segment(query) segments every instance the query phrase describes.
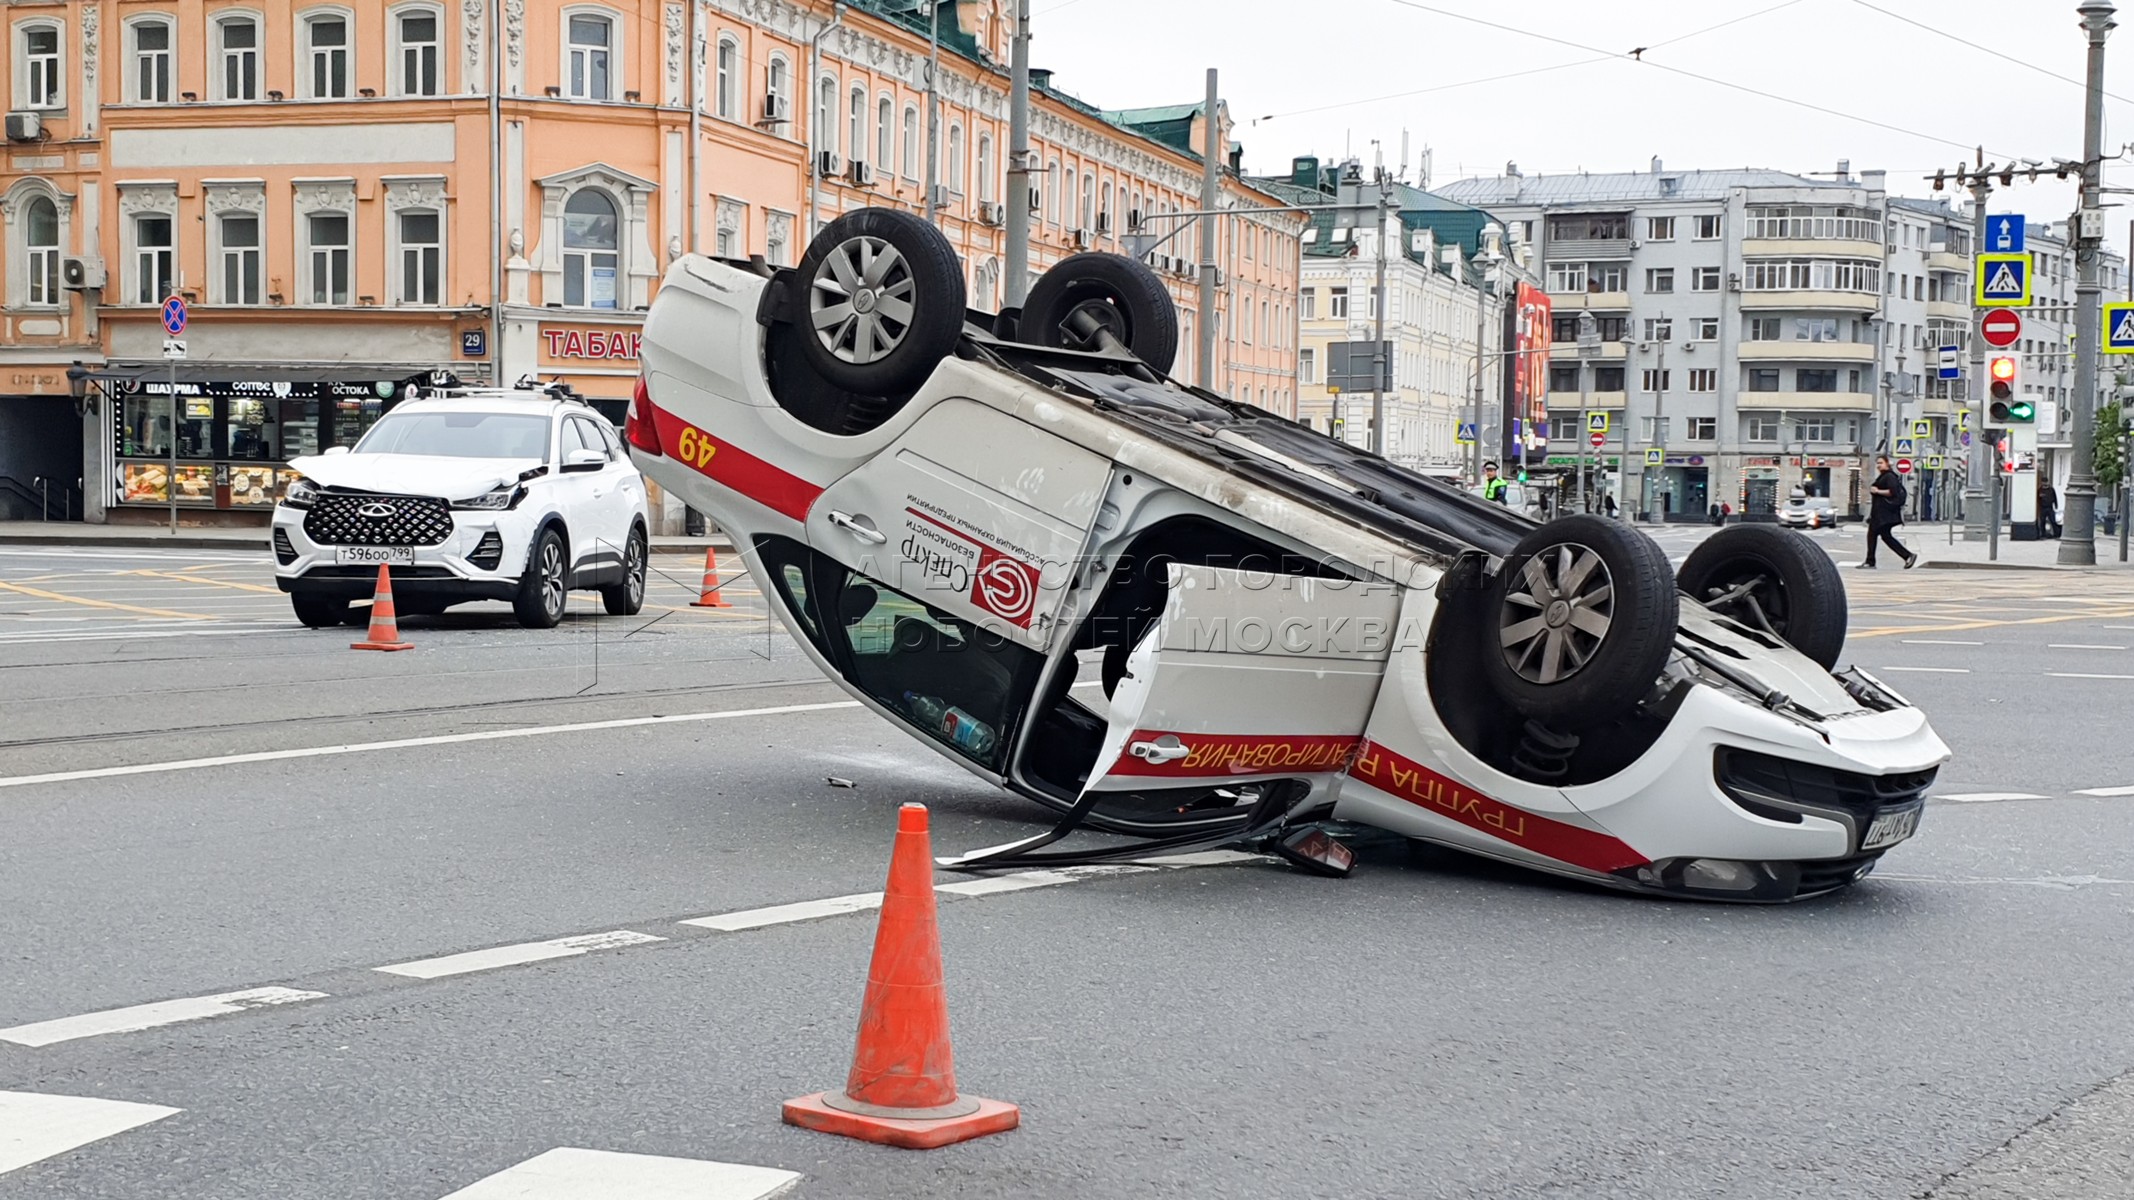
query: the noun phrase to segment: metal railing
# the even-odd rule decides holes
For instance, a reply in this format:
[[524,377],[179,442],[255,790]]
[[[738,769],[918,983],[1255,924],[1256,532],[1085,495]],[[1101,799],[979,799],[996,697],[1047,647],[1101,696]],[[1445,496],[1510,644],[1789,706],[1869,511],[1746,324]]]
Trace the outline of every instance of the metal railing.
[[14,512],[13,520],[71,521],[83,519],[83,497],[82,480],[78,478],[71,483],[43,476],[37,476],[27,483],[11,476],[0,476],[0,514]]

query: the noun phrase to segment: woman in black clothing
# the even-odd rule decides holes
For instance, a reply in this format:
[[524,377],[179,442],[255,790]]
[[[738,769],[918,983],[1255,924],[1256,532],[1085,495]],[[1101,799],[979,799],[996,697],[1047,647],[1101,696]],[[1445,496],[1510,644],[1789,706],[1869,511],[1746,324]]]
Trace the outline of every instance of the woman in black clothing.
[[1886,543],[1903,561],[1907,569],[1916,565],[1918,558],[1896,539],[1892,531],[1894,527],[1903,523],[1902,512],[1906,497],[1903,481],[1892,469],[1890,459],[1885,455],[1878,455],[1876,462],[1878,474],[1870,488],[1872,499],[1870,511],[1866,558],[1860,567],[1874,569],[1878,542]]

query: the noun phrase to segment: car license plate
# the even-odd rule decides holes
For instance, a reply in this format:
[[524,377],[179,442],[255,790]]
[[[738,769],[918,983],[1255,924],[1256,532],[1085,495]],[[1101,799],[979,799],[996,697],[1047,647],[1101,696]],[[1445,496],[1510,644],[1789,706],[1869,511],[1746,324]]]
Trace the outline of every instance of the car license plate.
[[1887,812],[1875,818],[1862,841],[1861,848],[1863,852],[1885,848],[1907,839],[1916,833],[1922,809],[1916,806],[1904,810]]
[[341,546],[336,549],[336,563],[342,565],[414,565],[414,552],[411,546]]

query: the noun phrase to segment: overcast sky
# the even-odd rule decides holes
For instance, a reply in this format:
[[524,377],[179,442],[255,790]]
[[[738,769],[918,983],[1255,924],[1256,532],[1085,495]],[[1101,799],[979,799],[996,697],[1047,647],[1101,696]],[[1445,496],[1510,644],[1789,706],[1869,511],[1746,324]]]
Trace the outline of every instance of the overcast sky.
[[[1058,88],[1107,108],[1186,102],[1202,95],[1206,67],[1216,66],[1251,172],[1284,172],[1295,154],[1371,159],[1376,138],[1393,164],[1406,129],[1413,163],[1426,144],[1434,153],[1433,183],[1500,171],[1513,160],[1525,174],[1646,169],[1656,155],[1671,169],[1752,166],[1829,173],[1842,157],[1858,170],[1883,168],[1899,194],[1930,196],[1933,169],[1972,161],[1971,147],[1984,143],[1989,160],[2077,158],[2081,152],[2083,88],[2034,68],[2080,81],[2086,68],[2075,0],[1323,0],[1033,0],[1033,65],[1054,69]],[[2134,111],[2134,3],[2121,2],[2121,28],[2110,43],[2105,89],[2130,98],[2106,100],[2105,154]],[[1997,193],[1990,207],[2060,220],[2073,208],[2075,188],[2048,178]],[[2124,251],[2132,206],[2107,215],[2114,247]],[[1678,70],[1835,110],[1824,113],[1682,74]],[[2134,161],[2108,165],[2106,183],[2134,187]],[[1415,5],[1517,27],[1525,33],[1491,28]],[[1877,8],[1994,50],[1967,47]],[[1522,78],[1470,82],[1559,65]],[[1641,64],[1624,53],[1649,46]]]

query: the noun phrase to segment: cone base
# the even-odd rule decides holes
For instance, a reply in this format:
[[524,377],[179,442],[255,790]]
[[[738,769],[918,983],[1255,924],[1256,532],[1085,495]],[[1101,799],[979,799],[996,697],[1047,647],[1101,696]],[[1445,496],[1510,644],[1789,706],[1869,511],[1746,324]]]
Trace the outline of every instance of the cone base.
[[351,644],[351,650],[365,650],[388,651],[410,650],[415,648],[413,643],[401,642],[390,643],[369,641],[365,641]]
[[872,1143],[910,1149],[932,1149],[1018,1128],[1020,1112],[1017,1104],[973,1097],[960,1098],[977,1101],[978,1109],[968,1115],[938,1119],[918,1119],[871,1116],[839,1110],[824,1103],[825,1093],[816,1093],[785,1102],[782,1113],[786,1123],[813,1130],[845,1136]]
[[714,608],[729,608],[733,607],[732,603],[721,601],[706,602],[702,601],[691,602],[689,607]]

